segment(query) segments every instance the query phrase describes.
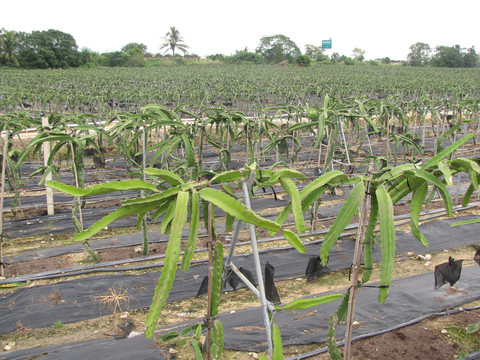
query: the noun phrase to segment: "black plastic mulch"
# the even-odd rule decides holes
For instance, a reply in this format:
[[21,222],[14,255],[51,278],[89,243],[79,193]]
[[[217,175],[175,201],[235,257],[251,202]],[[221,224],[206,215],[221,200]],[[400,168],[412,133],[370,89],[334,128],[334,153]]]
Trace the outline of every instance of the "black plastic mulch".
[[[130,295],[129,304],[124,304],[125,309],[136,309],[150,307],[153,291],[160,274],[160,272],[141,275],[130,275],[116,274],[90,277],[61,282],[50,285],[20,288],[15,291],[0,295],[0,334],[15,331],[19,322],[24,326],[35,328],[50,326],[59,321],[66,323],[89,319],[112,313],[114,309],[100,304],[98,297],[107,294],[109,288],[125,291]],[[480,242],[480,223],[451,228],[450,224],[460,221],[476,218],[472,216],[464,216],[458,218],[431,222],[421,226],[421,231],[431,243],[427,250],[410,234],[397,231],[397,257],[412,250],[417,253],[423,253],[455,248]],[[305,277],[305,271],[310,257],[319,254],[320,242],[306,245],[306,253],[302,254],[291,248],[269,250],[261,253],[262,268],[268,260],[275,268],[275,279],[280,280]],[[207,264],[200,264],[191,267],[187,273],[177,271],[175,281],[168,299],[169,302],[184,299],[195,296],[208,270]],[[324,269],[325,273],[347,268],[351,265],[354,243],[351,239],[345,238],[338,241],[331,251],[328,266]],[[236,265],[253,271],[253,258],[247,255],[240,255],[233,258]],[[378,245],[373,252],[374,261],[380,261],[382,251]]]
[[[53,215],[44,215],[26,219],[14,220],[4,222],[4,235],[8,238],[14,238],[42,234],[57,234],[71,232],[75,231],[72,220],[71,210],[62,210]],[[109,207],[111,208],[93,207],[98,205],[91,205],[87,204],[87,207],[82,210],[82,216],[85,230],[103,217],[118,209],[119,206]],[[276,200],[272,197],[252,197],[252,209],[259,210],[284,206],[288,203],[288,199],[284,200],[280,199]],[[120,227],[135,226],[137,218],[136,216],[128,216],[112,222],[109,227]],[[71,196],[59,194],[55,196],[64,200],[68,198],[73,199]],[[216,216],[225,216],[225,213],[219,209],[216,209]],[[119,195],[118,200],[124,197],[127,193]],[[325,196],[330,199],[334,199],[338,197],[331,197]],[[260,190],[257,195],[262,195]]]
[[117,360],[126,359],[130,360],[134,358],[144,360],[164,360],[168,359],[160,353],[159,349],[154,347],[153,341],[146,339],[143,334],[138,336],[119,340],[111,339],[101,339],[90,341],[79,342],[60,345],[26,349],[9,352],[0,353],[0,360],[50,359],[71,360],[85,359],[92,360],[96,359],[109,360]]
[[[464,269],[461,278],[452,290],[448,284],[438,290],[434,290],[434,278],[432,273],[426,273],[404,278],[394,279],[391,283],[388,297],[384,305],[378,302],[378,288],[361,288],[357,294],[354,320],[358,322],[353,331],[353,337],[391,328],[424,315],[451,309],[480,299],[480,268],[477,264]],[[284,346],[295,345],[301,345],[326,342],[330,315],[336,312],[342,300],[338,300],[305,310],[283,311],[276,313],[274,317],[282,335],[282,342]],[[268,349],[267,345],[261,307],[237,311],[233,313],[223,313],[218,317],[224,328],[225,347],[234,350],[259,352]],[[345,332],[345,325],[336,325],[336,339],[342,339]],[[185,328],[189,324],[183,324],[175,328],[169,328],[168,332]],[[317,294],[319,296],[335,293],[345,294],[346,288],[340,291]],[[378,283],[372,283],[368,285],[378,285]]]
[[[5,257],[5,263],[16,263],[35,259],[39,259],[62,255],[72,253],[85,251],[81,243],[73,243],[61,246],[27,251],[13,257]],[[111,238],[93,241],[89,242],[92,249],[97,250],[115,247],[123,247],[128,246],[143,245],[143,234],[133,234],[131,235],[122,235]],[[287,202],[283,200],[276,201],[272,198],[255,198],[252,202],[252,207],[257,210],[261,209],[261,205],[265,209],[283,205]],[[322,206],[319,210],[319,216],[327,218],[336,216],[344,203],[338,203],[332,205]],[[162,234],[158,231],[151,231],[149,234],[149,242],[167,242],[170,236]],[[217,223],[217,228],[221,230],[225,228],[222,223]],[[184,228],[184,236],[188,236],[189,228]],[[221,216],[224,212],[216,211],[216,216]],[[128,221],[136,223],[136,219],[133,217]],[[263,216],[267,218],[272,216]],[[206,233],[203,228],[201,230]],[[71,218],[69,222],[71,225]]]
[[[478,281],[480,269],[476,264],[464,269],[460,280],[452,290],[448,285],[434,291],[434,281],[432,272],[393,280],[385,304],[377,303],[378,289],[372,288],[361,288],[357,295],[355,318],[358,324],[353,330],[353,337],[394,328],[399,325],[422,316],[454,308],[480,299],[480,285]],[[39,358],[74,360],[79,359],[129,359],[136,357],[143,359],[166,359],[143,334],[134,338],[121,340],[103,339],[53,346],[20,350],[1,354],[0,358],[5,360]],[[328,303],[304,310],[282,311],[275,314],[274,319],[281,330],[283,346],[309,344],[326,342],[329,316],[337,311],[340,300]],[[260,307],[228,313],[221,313],[218,317],[224,328],[224,348],[242,351],[262,352],[267,349],[266,336]],[[200,323],[202,319],[180,324],[176,327],[170,327],[162,332],[179,331],[194,323]],[[345,325],[337,325],[336,330],[336,338],[341,339],[345,331]],[[329,292],[315,295],[320,297],[334,292]],[[345,294],[346,289],[339,293]],[[157,333],[162,334],[161,328]]]

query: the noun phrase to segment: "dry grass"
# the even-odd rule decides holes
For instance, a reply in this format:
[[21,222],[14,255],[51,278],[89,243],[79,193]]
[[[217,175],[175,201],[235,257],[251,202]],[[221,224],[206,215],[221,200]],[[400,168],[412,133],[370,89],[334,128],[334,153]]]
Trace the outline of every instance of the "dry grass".
[[117,287],[115,284],[109,288],[105,294],[96,295],[92,295],[92,300],[95,302],[100,304],[102,308],[109,308],[114,314],[125,311],[128,309],[130,302],[130,296],[127,290],[124,290],[121,285]]
[[56,290],[52,292],[42,300],[45,302],[51,303],[50,304],[51,308],[52,307],[56,306],[58,302],[62,301],[62,298],[60,292],[57,290]]

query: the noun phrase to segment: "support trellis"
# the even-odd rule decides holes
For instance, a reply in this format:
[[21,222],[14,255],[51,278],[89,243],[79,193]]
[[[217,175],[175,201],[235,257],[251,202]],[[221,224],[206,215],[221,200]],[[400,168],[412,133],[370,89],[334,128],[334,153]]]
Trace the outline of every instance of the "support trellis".
[[[229,253],[225,262],[222,280],[222,289],[225,284],[228,275],[233,271],[248,288],[260,299],[261,303],[262,312],[266,333],[270,357],[273,357],[272,324],[273,314],[275,313],[275,309],[272,303],[266,299],[265,289],[264,284],[255,230],[254,225],[250,224],[247,225],[250,237],[252,248],[252,252],[255,268],[255,272],[258,285],[258,290],[235,265],[232,261],[242,223],[242,221],[238,220],[236,226]],[[248,183],[242,180],[242,186],[245,206],[251,210],[250,196],[249,195],[251,191],[255,177],[255,171],[252,171]]]

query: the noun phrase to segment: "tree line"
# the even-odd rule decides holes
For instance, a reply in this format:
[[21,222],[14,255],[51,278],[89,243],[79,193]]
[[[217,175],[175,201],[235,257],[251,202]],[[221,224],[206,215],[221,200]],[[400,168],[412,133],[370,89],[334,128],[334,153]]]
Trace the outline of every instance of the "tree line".
[[[175,64],[185,64],[187,58],[199,60],[197,55],[188,55],[188,48],[179,30],[172,26],[163,38],[164,42],[160,45],[160,50],[165,49],[164,54],[152,54],[147,51],[147,46],[141,43],[128,43],[118,51],[100,54],[87,48],[78,49],[75,39],[71,35],[58,30],[34,31],[30,33],[11,31],[0,29],[0,65],[27,68],[61,68],[107,66],[112,67],[139,67],[159,65],[159,61],[170,57]],[[247,49],[237,50],[233,55],[215,54],[207,56],[209,60],[222,63],[245,64],[295,64],[299,66],[308,66],[312,64],[340,64],[351,65],[366,63],[372,65],[389,64],[393,61],[388,57],[376,60],[365,61],[365,50],[358,48],[353,49],[351,56],[341,55],[336,51],[327,57],[324,48],[307,43],[303,54],[295,42],[283,34],[277,34],[272,36],[263,36],[254,52]],[[410,46],[410,52],[404,64],[414,66],[459,67],[476,67],[479,63],[478,55],[473,47],[467,49],[456,45],[451,47],[445,46],[437,46],[434,51],[428,44],[419,42]],[[178,56],[179,50],[185,56]],[[171,51],[171,55],[166,54]]]
[[449,47],[447,46],[437,46],[434,51],[427,43],[418,42],[410,46],[410,52],[407,57],[409,66],[424,66],[429,65],[437,67],[447,67],[458,68],[465,67],[469,68],[478,66],[479,62],[479,57],[473,46],[470,48],[463,48],[459,45]]

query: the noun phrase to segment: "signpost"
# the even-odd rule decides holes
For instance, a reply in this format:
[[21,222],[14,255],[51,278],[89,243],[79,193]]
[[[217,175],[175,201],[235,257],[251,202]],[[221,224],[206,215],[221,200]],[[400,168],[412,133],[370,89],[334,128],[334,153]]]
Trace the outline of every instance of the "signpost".
[[328,39],[330,40],[322,40],[322,49],[331,49],[332,47],[332,39]]

